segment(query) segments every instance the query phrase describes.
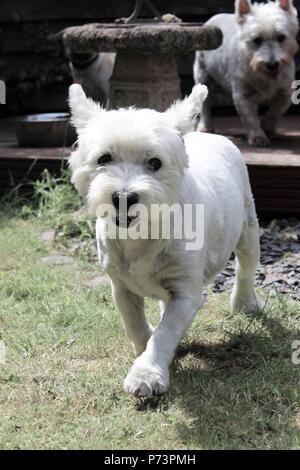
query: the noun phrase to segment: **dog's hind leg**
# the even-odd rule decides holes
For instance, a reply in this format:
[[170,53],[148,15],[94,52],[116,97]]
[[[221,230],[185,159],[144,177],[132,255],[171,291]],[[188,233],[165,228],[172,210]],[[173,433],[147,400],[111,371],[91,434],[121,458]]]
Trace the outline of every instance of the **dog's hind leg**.
[[128,337],[133,344],[136,355],[140,355],[146,348],[148,340],[152,334],[153,328],[147,322],[144,311],[144,299],[127,290],[124,286],[118,283],[112,283],[112,293],[115,304],[122,316],[123,321],[126,333]]
[[259,227],[256,217],[251,217],[249,221],[245,222],[242,234],[235,249],[236,261],[236,266],[235,281],[233,291],[231,295],[231,308],[233,311],[244,310],[249,312],[253,312],[261,310],[261,305],[255,294],[254,285],[254,280],[257,267],[260,258]]

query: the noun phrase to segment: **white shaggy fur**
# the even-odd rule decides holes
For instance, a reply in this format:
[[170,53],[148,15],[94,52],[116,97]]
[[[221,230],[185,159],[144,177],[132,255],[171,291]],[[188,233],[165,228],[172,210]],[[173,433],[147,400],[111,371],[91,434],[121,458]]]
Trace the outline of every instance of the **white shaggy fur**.
[[[211,91],[220,88],[232,97],[236,109],[240,116],[248,136],[248,140],[251,145],[268,145],[276,130],[279,117],[287,110],[291,103],[292,83],[295,78],[295,69],[294,56],[298,48],[296,38],[298,30],[297,12],[293,5],[293,0],[279,0],[275,2],[251,4],[250,0],[236,0],[235,14],[219,14],[210,19],[207,24],[219,27],[223,33],[223,45],[214,51],[198,51],[195,58],[194,69],[194,78],[196,83],[205,83]],[[210,113],[210,104],[208,99],[204,106],[200,123],[199,130],[206,131],[211,130]],[[267,105],[269,109],[261,121],[258,112],[258,107],[263,104]]]
[[[110,239],[105,232],[107,220],[98,216],[96,225],[99,261],[110,277],[114,302],[122,315],[126,332],[133,344],[137,357],[124,383],[125,390],[138,396],[147,396],[164,393],[169,388],[169,369],[177,344],[185,334],[195,315],[205,302],[203,287],[212,280],[225,266],[232,252],[237,256],[236,280],[231,300],[232,309],[256,310],[259,306],[254,291],[253,283],[256,267],[259,260],[259,236],[258,225],[246,167],[239,151],[230,141],[221,136],[191,132],[195,119],[207,94],[206,86],[196,85],[189,97],[175,104],[164,113],[143,109],[121,109],[117,111],[105,111],[86,98],[80,86],[74,84],[70,89],[70,102],[73,120],[79,134],[78,149],[71,154],[70,165],[73,173],[72,180],[81,195],[85,198],[90,213],[96,217],[99,205],[110,203],[115,191],[133,191],[138,194],[140,202],[149,207],[153,204],[203,204],[205,209],[204,230],[204,247],[197,251],[187,251],[185,239],[132,240]],[[161,321],[154,330],[148,323],[144,311],[144,297],[151,297],[160,301]],[[163,165],[156,173],[149,173],[144,166],[152,156],[160,159]],[[97,158],[107,154],[112,155],[113,161],[104,166],[97,166]]]

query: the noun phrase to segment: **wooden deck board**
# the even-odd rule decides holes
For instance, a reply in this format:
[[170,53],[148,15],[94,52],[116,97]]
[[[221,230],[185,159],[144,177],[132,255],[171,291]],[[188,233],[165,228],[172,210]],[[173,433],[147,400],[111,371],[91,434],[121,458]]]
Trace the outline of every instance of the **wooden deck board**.
[[6,143],[6,145],[0,145],[0,163],[2,159],[19,160],[33,160],[37,159],[42,160],[53,160],[55,161],[68,158],[70,154],[70,148],[19,148],[16,144],[12,144]]

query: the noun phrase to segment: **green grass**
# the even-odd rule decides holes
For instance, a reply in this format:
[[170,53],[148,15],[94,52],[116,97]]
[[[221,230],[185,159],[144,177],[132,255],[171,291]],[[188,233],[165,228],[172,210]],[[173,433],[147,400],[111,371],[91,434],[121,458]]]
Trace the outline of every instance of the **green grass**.
[[[0,218],[0,337],[7,346],[7,362],[0,366],[0,449],[71,449],[207,449],[300,448],[300,366],[291,364],[292,341],[300,338],[300,305],[279,294],[269,298],[263,314],[253,319],[243,314],[231,315],[228,306],[228,294],[210,295],[206,306],[197,316],[186,338],[179,347],[171,372],[171,389],[164,397],[151,400],[137,400],[123,393],[122,382],[133,360],[133,353],[124,333],[119,315],[113,306],[109,286],[88,287],[88,282],[101,272],[95,259],[90,222],[78,210],[81,204],[72,189],[62,181],[54,182],[46,177],[37,189],[38,196],[32,205],[24,201],[3,203]],[[88,243],[78,248],[71,264],[47,265],[43,260],[46,256],[73,253],[72,246],[81,237]],[[40,234],[49,227],[55,228],[56,237],[52,245],[43,241]],[[156,305],[148,301],[147,310],[152,320],[158,320]]]

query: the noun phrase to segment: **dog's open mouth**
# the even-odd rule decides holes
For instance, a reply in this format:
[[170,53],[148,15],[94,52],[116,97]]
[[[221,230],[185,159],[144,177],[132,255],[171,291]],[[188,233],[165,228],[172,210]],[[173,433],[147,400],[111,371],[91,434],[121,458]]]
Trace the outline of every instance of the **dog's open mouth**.
[[115,221],[116,225],[119,227],[124,228],[128,228],[136,223],[137,219],[137,216],[123,216],[117,215]]

